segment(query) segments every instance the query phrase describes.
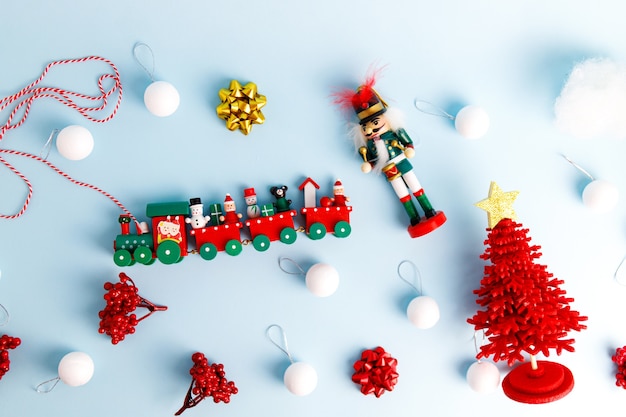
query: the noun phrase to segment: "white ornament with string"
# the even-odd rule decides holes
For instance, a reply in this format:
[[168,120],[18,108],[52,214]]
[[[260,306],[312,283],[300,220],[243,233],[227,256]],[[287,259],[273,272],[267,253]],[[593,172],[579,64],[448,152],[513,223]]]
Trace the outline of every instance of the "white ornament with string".
[[74,351],[67,354],[61,359],[58,365],[58,377],[42,382],[36,387],[36,391],[40,393],[47,393],[51,391],[55,388],[60,380],[67,385],[72,387],[76,387],[84,385],[90,381],[94,373],[94,363],[91,357],[86,353],[78,351]]
[[[154,115],[160,117],[166,117],[175,113],[179,106],[180,102],[180,96],[178,91],[171,83],[164,81],[155,81],[154,74],[155,61],[152,49],[146,43],[138,42],[133,49],[133,53],[135,58],[139,64],[149,76],[152,82],[146,89],[144,93],[144,103],[147,109]],[[143,63],[143,59],[139,57],[139,49],[144,49],[148,54],[151,64],[150,69]]]
[[467,105],[457,112],[456,117],[426,101],[415,99],[414,106],[421,112],[432,115],[446,118],[450,120],[454,120],[455,128],[461,136],[467,139],[477,139],[481,138],[488,132],[490,125],[490,119],[488,114],[483,107],[476,105]]
[[[468,384],[473,391],[484,394],[487,394],[495,391],[500,383],[500,371],[493,362],[477,360],[467,369],[466,378]],[[477,342],[476,333],[474,333],[474,341],[476,352],[479,353],[479,348]],[[484,332],[482,332],[483,338],[484,340]]]
[[[331,265],[324,263],[318,263],[313,265],[305,272],[302,267],[290,258],[281,257],[278,262],[280,269],[289,274],[296,275],[305,275],[305,283],[309,291],[313,294],[319,297],[327,297],[335,293],[339,284],[339,275],[337,270]],[[298,272],[291,272],[284,268],[283,263],[287,261],[292,263],[298,270]]]
[[612,183],[605,180],[596,179],[587,171],[567,157],[568,156],[562,155],[566,160],[592,181],[584,187],[582,194],[582,200],[584,205],[600,215],[611,211],[616,207],[619,200],[619,189]]
[[[283,352],[286,354],[291,363],[284,373],[283,380],[285,387],[293,394],[297,396],[306,396],[313,392],[317,386],[318,380],[318,376],[314,367],[306,362],[294,361],[288,349],[286,334],[281,326],[274,324],[267,327],[266,334],[269,340]],[[276,341],[272,335],[274,329],[280,333],[282,345]]]
[[[415,265],[410,261],[404,260],[398,266],[398,273],[399,277],[413,288],[419,295],[411,300],[407,308],[406,313],[408,318],[412,324],[421,329],[428,329],[434,326],[440,320],[440,310],[437,302],[431,297],[423,295],[421,287],[421,275]],[[413,280],[411,281],[404,277],[402,273],[402,265],[411,265],[413,274]],[[419,290],[414,282],[419,280]]]

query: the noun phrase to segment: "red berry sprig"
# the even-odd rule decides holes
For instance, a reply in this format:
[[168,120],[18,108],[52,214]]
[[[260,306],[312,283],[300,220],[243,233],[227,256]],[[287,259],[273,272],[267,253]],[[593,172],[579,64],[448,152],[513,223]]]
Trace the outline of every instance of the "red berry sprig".
[[[104,296],[106,303],[105,308],[99,312],[100,323],[99,326],[99,333],[106,334],[111,337],[111,343],[116,344],[123,340],[127,334],[133,334],[138,323],[152,314],[156,311],[163,311],[168,309],[164,306],[158,306],[149,301],[138,294],[138,289],[135,285],[132,279],[123,272],[119,274],[120,281],[116,283],[106,282],[103,287],[107,291]],[[134,312],[135,310],[141,307],[148,309],[148,313],[138,319]]]
[[21,343],[21,339],[17,337],[12,337],[5,334],[0,337],[0,379],[9,371],[10,367],[10,363],[9,354],[8,350],[17,348]]
[[217,403],[221,402],[230,403],[230,396],[238,393],[238,389],[233,381],[229,381],[225,378],[224,365],[214,363],[210,365],[204,354],[200,352],[196,352],[192,356],[193,365],[189,372],[192,376],[192,380],[183,405],[174,415],[180,415],[187,409],[195,406],[207,397],[213,397],[213,401]]
[[616,353],[612,357],[612,361],[616,363],[618,367],[618,371],[616,375],[616,385],[626,389],[626,346],[616,349]]

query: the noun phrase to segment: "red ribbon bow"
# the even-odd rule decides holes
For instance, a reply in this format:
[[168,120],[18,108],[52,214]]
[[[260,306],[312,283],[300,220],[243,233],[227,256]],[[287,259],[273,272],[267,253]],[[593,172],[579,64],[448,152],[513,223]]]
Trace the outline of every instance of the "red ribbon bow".
[[397,382],[398,374],[396,371],[397,364],[397,360],[394,358],[381,347],[378,347],[373,350],[367,349],[362,352],[361,359],[356,361],[354,365],[355,372],[352,377],[353,382],[361,385],[361,391],[364,395],[373,394],[378,398],[386,391],[392,391]]

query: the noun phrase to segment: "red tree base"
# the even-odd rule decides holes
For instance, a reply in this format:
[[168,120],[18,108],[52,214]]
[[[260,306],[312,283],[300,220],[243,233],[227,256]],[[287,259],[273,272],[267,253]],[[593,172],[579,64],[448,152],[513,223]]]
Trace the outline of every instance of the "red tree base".
[[513,400],[524,403],[533,404],[539,404],[552,402],[560,399],[567,395],[574,388],[574,379],[570,370],[566,367],[557,363],[546,361],[537,361],[538,370],[533,370],[530,363],[524,363],[513,369],[504,379],[502,383],[502,387],[506,395]]
[[408,226],[408,233],[412,238],[416,238],[427,234],[433,231],[443,225],[447,219],[443,212],[439,211],[433,216],[429,218],[423,219],[417,224],[413,226]]

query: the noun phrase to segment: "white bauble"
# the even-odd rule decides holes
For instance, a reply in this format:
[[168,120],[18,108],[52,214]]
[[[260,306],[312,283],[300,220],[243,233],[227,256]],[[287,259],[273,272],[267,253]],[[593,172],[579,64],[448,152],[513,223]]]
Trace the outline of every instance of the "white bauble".
[[70,352],[62,358],[58,366],[58,374],[61,381],[70,386],[74,387],[84,385],[92,378],[94,371],[94,363],[90,356],[83,352]]
[[78,125],[71,125],[64,128],[57,134],[56,141],[56,147],[60,154],[64,157],[71,160],[80,160],[85,158],[90,155],[94,147],[94,140],[92,135],[88,129]]
[[476,105],[469,105],[462,108],[457,114],[455,118],[455,127],[462,136],[468,139],[478,139],[485,135],[489,128],[490,124],[489,114],[481,107]]
[[337,270],[331,265],[323,263],[319,263],[312,266],[306,273],[305,280],[307,288],[315,295],[321,297],[326,297],[333,294],[337,290],[339,283],[339,275]]
[[156,81],[149,85],[145,91],[144,96],[144,102],[148,110],[153,114],[160,117],[164,117],[169,116],[176,111],[180,103],[180,97],[176,88],[170,83],[163,81]]
[[305,396],[311,393],[317,387],[318,378],[316,370],[309,364],[302,362],[293,362],[287,369],[284,374],[284,383],[287,389],[293,394],[299,396]]
[[496,390],[500,382],[500,370],[491,362],[479,361],[472,364],[468,369],[466,376],[467,381],[471,389],[480,393],[490,393]]
[[605,213],[609,212],[615,208],[619,199],[619,192],[617,187],[613,184],[604,180],[594,180],[585,187],[583,191],[582,197],[584,205],[598,213]]
[[433,327],[438,321],[440,317],[440,311],[437,303],[433,298],[426,296],[418,296],[410,302],[407,308],[407,316],[412,323],[417,327],[421,329],[427,329]]

